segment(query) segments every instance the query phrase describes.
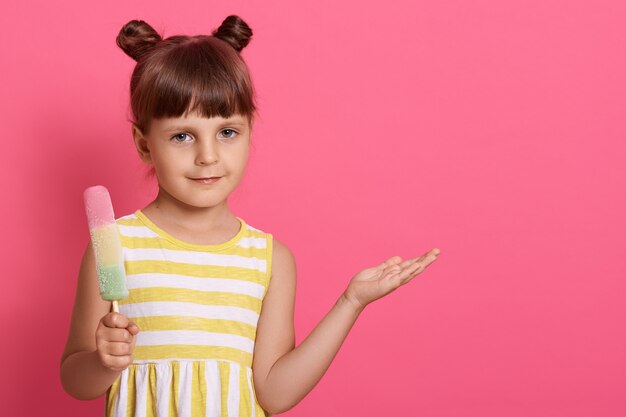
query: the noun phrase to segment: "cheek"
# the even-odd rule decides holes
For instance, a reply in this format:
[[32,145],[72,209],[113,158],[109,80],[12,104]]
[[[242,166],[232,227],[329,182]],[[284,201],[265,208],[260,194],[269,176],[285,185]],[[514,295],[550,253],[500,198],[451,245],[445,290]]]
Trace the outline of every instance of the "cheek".
[[165,172],[173,172],[184,168],[186,159],[185,155],[182,153],[172,153],[162,154],[156,153],[153,157],[153,162],[156,167],[158,171]]
[[174,180],[179,172],[179,170],[173,169],[172,165],[161,161],[156,161],[153,167],[159,182],[162,183],[168,183]]
[[232,159],[228,161],[224,161],[224,171],[229,174],[233,178],[242,176],[245,169],[245,163],[242,163],[242,161]]
[[249,155],[249,151],[248,147],[243,147],[235,153],[229,156],[225,161],[229,166],[233,170],[239,171],[244,170],[247,164],[248,159]]

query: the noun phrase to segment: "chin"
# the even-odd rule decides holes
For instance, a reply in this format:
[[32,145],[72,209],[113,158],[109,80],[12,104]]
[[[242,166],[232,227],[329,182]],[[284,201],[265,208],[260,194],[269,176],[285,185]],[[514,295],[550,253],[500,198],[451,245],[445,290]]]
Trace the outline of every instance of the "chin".
[[185,204],[194,208],[211,208],[216,206],[220,204],[218,204],[203,202],[193,201],[185,202]]

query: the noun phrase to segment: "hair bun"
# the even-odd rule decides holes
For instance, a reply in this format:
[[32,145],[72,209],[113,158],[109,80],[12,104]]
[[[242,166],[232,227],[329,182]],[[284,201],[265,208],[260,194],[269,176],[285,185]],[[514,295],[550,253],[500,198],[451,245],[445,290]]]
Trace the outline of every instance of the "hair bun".
[[218,29],[213,31],[212,35],[225,41],[233,47],[238,53],[248,44],[253,33],[250,27],[237,15],[229,15],[222,23]]
[[117,45],[128,55],[136,61],[137,61],[147,52],[159,42],[163,39],[149,24],[142,20],[131,20],[122,27],[116,39]]

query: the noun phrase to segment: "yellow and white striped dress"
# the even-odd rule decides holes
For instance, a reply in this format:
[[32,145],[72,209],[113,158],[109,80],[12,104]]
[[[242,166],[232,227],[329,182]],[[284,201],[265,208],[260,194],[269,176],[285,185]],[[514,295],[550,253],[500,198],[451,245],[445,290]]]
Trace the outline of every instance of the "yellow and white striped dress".
[[152,223],[141,211],[116,219],[123,248],[129,298],[119,301],[119,310],[139,326],[132,363],[108,389],[105,402],[105,417],[266,417],[271,415],[257,403],[252,376],[252,358],[258,321],[271,274],[272,235],[250,226],[240,217],[240,230],[231,240],[217,245],[195,245],[178,240]]

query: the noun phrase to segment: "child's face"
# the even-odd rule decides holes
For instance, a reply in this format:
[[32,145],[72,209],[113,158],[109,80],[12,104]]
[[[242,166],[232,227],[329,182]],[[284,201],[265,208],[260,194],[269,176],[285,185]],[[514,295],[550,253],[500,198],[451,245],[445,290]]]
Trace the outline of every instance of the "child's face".
[[[249,153],[250,128],[246,117],[235,115],[227,119],[219,117],[206,118],[193,113],[185,117],[152,119],[149,135],[145,136],[134,126],[133,131],[135,143],[142,159],[154,166],[160,187],[173,197],[182,202],[195,207],[210,207],[221,203],[237,186],[243,176]],[[222,177],[211,185],[198,180],[210,177]]]

